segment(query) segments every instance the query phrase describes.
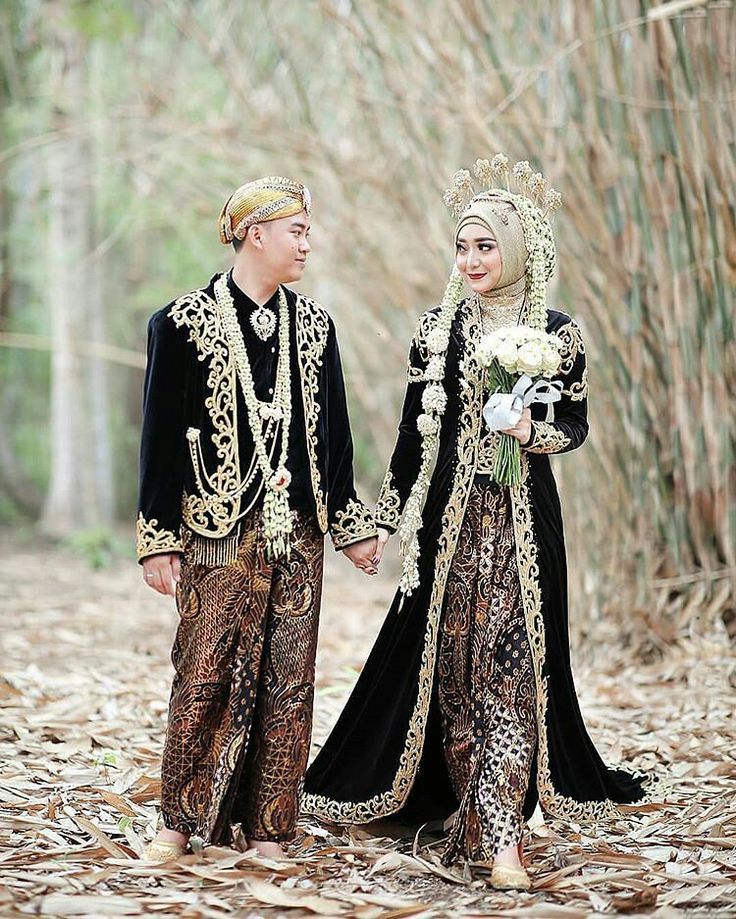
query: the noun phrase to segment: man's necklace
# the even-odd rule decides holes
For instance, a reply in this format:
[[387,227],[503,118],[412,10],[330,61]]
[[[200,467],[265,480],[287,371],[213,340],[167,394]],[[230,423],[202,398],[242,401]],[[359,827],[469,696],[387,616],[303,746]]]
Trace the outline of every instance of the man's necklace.
[[276,314],[264,304],[262,304],[250,313],[250,323],[256,334],[263,342],[267,341],[273,334],[275,330],[277,322]]
[[[265,489],[263,508],[263,523],[267,552],[270,558],[288,554],[293,523],[288,491],[291,475],[286,467],[291,417],[291,373],[289,349],[289,323],[288,304],[283,287],[279,287],[279,353],[273,399],[269,402],[259,400],[256,395],[251,367],[237,313],[227,282],[227,275],[223,274],[215,282],[214,289],[228,346],[234,361],[244,398],[257,461],[260,468]],[[272,466],[263,429],[264,424],[269,418],[281,424],[281,448],[276,467]]]

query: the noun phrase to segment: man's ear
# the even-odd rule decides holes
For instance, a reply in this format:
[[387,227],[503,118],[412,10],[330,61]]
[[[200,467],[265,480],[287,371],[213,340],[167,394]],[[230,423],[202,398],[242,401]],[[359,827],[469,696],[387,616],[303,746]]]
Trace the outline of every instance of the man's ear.
[[246,238],[251,244],[257,248],[262,249],[264,242],[264,236],[263,229],[259,223],[247,228]]

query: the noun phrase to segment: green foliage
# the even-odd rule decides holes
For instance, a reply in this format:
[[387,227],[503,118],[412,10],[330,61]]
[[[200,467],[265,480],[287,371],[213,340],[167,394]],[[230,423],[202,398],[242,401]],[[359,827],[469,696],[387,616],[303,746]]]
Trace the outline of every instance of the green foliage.
[[96,570],[109,567],[116,559],[133,556],[132,549],[128,542],[120,538],[113,532],[105,528],[100,527],[81,530],[64,540],[64,544],[86,560],[92,569]]

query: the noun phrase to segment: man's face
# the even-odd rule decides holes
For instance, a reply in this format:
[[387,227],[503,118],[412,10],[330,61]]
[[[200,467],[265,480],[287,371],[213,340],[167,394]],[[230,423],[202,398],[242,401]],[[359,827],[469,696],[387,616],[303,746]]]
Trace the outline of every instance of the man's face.
[[310,225],[307,213],[303,211],[294,216],[278,219],[261,224],[263,248],[263,264],[274,282],[278,284],[299,281],[302,276],[311,247],[309,241]]

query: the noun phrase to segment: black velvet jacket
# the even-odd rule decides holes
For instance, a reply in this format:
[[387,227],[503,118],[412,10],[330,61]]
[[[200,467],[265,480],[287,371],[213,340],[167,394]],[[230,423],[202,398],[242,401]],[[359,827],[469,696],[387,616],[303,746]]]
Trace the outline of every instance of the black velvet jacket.
[[[216,274],[206,287],[180,297],[152,316],[148,329],[148,361],[145,379],[141,449],[137,553],[139,560],[154,554],[182,551],[181,527],[190,530],[199,546],[209,546],[208,556],[223,563],[234,556],[240,532],[240,521],[252,502],[262,500],[260,471],[248,482],[254,451],[246,407],[214,293]],[[353,451],[342,370],[334,324],[325,309],[312,300],[285,288],[289,307],[292,410],[287,467],[293,476],[289,490],[291,507],[315,513],[322,532],[329,531],[338,550],[376,533],[372,514],[356,495],[353,480]],[[248,317],[254,305],[228,278],[248,353],[258,399],[268,399],[275,380],[278,351],[278,331],[264,344],[253,332]],[[278,296],[269,305],[278,314]],[[273,456],[278,456],[278,436]]]
[[[444,381],[448,401],[441,425],[438,453],[421,518],[418,587],[406,598],[398,591],[347,705],[306,775],[302,811],[336,823],[364,823],[391,815],[418,823],[449,815],[458,805],[446,769],[435,678],[436,654],[447,581],[459,540],[468,497],[486,449],[482,410],[488,394],[475,350],[482,333],[480,313],[471,299],[460,303],[451,331]],[[538,799],[545,812],[577,822],[615,816],[619,804],[640,801],[651,778],[606,766],[588,735],[579,707],[571,669],[568,631],[567,567],[560,502],[548,455],[570,452],[587,438],[587,372],[584,343],[578,325],[566,314],[549,309],[547,331],[556,333],[563,341],[563,360],[557,377],[563,384],[563,397],[555,406],[554,421],[545,421],[546,406],[532,405],[533,436],[522,450],[522,483],[509,489],[516,548],[516,564],[526,628],[534,666],[538,750],[525,808],[528,817]],[[437,320],[438,309],[422,316],[410,352],[407,390],[397,440],[376,509],[378,524],[396,530],[421,463],[421,440],[416,427],[430,354],[426,341]]]

